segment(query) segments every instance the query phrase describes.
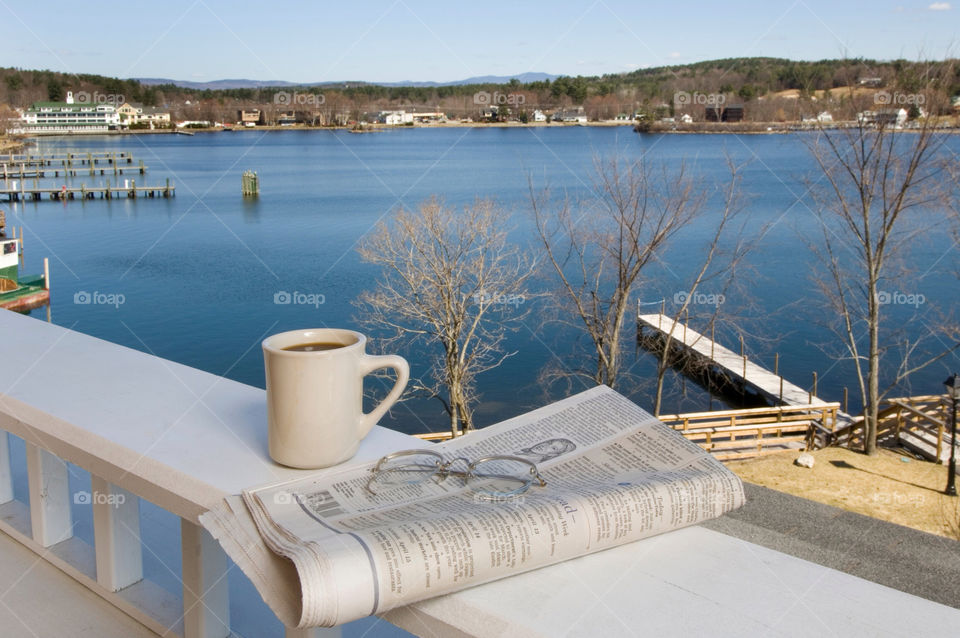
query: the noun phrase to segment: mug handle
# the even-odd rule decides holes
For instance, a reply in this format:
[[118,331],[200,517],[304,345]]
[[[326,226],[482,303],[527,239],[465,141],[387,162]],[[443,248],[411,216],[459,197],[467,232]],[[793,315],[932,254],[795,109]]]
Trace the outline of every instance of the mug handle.
[[398,355],[365,355],[360,364],[361,377],[365,376],[378,369],[385,368],[391,368],[396,372],[397,378],[394,386],[388,394],[374,410],[363,415],[360,420],[358,433],[360,437],[365,437],[373,427],[393,404],[397,401],[404,390],[409,379],[409,366],[407,361]]

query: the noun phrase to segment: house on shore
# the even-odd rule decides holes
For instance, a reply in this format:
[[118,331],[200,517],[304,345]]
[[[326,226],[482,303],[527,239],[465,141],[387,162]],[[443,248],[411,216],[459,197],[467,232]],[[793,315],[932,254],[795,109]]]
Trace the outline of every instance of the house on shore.
[[163,109],[156,107],[145,106],[139,103],[130,102],[126,102],[117,109],[121,125],[126,126],[146,124],[152,129],[157,128],[168,128],[171,122],[170,113]]
[[401,110],[395,111],[381,111],[378,115],[378,122],[389,126],[393,126],[413,124],[414,120],[414,114]]
[[870,126],[878,128],[890,128],[901,129],[906,124],[908,117],[908,112],[903,108],[897,109],[885,109],[874,111],[867,110],[857,114],[857,121],[863,126]]
[[745,114],[744,106],[741,104],[737,105],[731,105],[724,107],[716,105],[710,105],[705,107],[705,120],[708,122],[739,122],[743,121]]
[[584,108],[581,106],[570,108],[562,109],[554,114],[553,121],[556,121],[570,123],[587,123],[588,120]]
[[263,125],[265,121],[263,112],[259,109],[244,109],[238,111],[238,123],[247,127],[253,127],[259,125]]

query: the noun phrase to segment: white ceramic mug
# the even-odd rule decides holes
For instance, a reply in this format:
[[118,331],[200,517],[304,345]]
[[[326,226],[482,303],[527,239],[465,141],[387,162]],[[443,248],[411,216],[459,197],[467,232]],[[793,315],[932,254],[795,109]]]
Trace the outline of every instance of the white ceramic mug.
[[[284,465],[299,468],[322,468],[346,461],[355,454],[360,442],[403,392],[409,378],[409,365],[404,359],[396,355],[374,356],[365,353],[366,337],[360,333],[342,329],[308,329],[285,332],[271,336],[262,342],[265,363],[268,419],[269,454],[274,461]],[[380,368],[393,368],[397,376],[394,387],[377,407],[369,413],[363,413],[363,377]],[[295,351],[287,349],[312,343],[337,344],[334,348],[312,351]]]

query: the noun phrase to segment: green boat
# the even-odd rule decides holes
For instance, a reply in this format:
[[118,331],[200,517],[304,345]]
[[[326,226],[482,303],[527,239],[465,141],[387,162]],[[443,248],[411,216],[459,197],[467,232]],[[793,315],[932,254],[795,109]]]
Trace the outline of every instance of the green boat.
[[0,308],[24,312],[49,304],[49,291],[45,275],[20,275],[19,269],[21,241],[17,238],[9,238],[4,235],[2,226],[0,226]]

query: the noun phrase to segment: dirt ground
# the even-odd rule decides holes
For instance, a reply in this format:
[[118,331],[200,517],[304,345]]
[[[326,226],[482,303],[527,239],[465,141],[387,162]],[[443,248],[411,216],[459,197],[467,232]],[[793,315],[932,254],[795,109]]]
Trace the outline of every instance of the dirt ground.
[[745,481],[891,522],[939,535],[960,539],[960,497],[948,497],[942,494],[947,482],[947,467],[916,458],[911,452],[901,449],[882,449],[876,458],[843,448],[827,448],[812,452],[816,460],[812,470],[792,464],[800,453],[782,453],[745,461],[731,462],[726,465]]

